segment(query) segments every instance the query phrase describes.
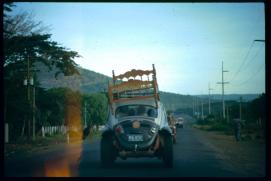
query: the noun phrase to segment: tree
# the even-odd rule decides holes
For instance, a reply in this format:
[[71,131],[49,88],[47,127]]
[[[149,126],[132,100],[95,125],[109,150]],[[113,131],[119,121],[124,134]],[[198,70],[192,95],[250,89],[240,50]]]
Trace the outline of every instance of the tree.
[[37,100],[36,102],[39,109],[40,126],[45,125],[52,125],[50,126],[63,125],[64,123],[65,106],[66,100],[65,101],[66,96],[66,92],[72,91],[67,88],[55,88],[45,91],[40,91],[39,95],[37,96]]
[[[58,71],[55,73],[55,78],[59,74],[69,75],[78,74],[77,65],[74,61],[74,58],[81,56],[76,52],[61,46],[56,42],[51,39],[51,34],[45,33],[47,30],[45,26],[40,22],[35,22],[32,15],[28,13],[24,13],[13,16],[6,13],[12,11],[13,3],[8,4],[4,4],[4,57],[3,61],[4,71],[4,78],[5,114],[5,120],[11,124],[10,127],[18,131],[23,126],[22,133],[24,133],[25,120],[30,120],[31,103],[26,98],[27,92],[26,87],[22,84],[27,74],[28,69],[31,77],[35,77],[35,65],[36,62],[40,62],[47,66],[49,71],[56,67]],[[50,119],[54,120],[58,120],[58,116],[62,117],[60,102],[55,102],[59,106],[54,106],[52,110],[51,107],[47,107],[46,113],[51,112]],[[46,95],[46,92],[40,89],[38,80],[36,78],[35,82],[35,86],[39,93]],[[49,92],[48,100],[54,100],[54,98],[49,96],[55,96]],[[27,130],[30,131],[30,125]]]
[[51,34],[43,33],[49,29],[40,22],[35,22],[33,19],[33,15],[25,12],[14,16],[7,15],[6,13],[12,11],[11,7],[14,6],[11,4],[5,4],[4,13],[4,63],[3,61],[5,74],[8,77],[15,72],[21,71],[26,68],[28,58],[30,58],[30,68],[34,67],[34,62],[41,62],[45,64],[50,70],[55,67],[60,70],[56,73],[56,77],[60,73],[64,73],[64,75],[80,74],[76,68],[77,64],[75,63],[73,59],[80,56],[77,52],[69,50],[63,47],[59,46],[57,42],[51,40]]
[[252,122],[257,123],[255,122],[260,119],[264,122],[262,122],[262,127],[265,128],[265,118],[266,120],[265,115],[265,94],[260,95],[258,98],[257,98],[250,102],[248,106],[248,116]]
[[12,74],[17,73],[27,68],[27,60],[30,59],[30,68],[34,68],[34,62],[41,62],[47,66],[51,70],[55,67],[60,70],[55,74],[57,75],[62,72],[66,75],[80,74],[76,68],[77,66],[73,59],[79,56],[77,52],[73,51],[69,51],[64,48],[59,46],[56,42],[50,40],[51,35],[49,34],[39,35],[41,34],[34,34],[27,36],[14,36],[10,38],[4,40],[4,66],[5,74]]
[[96,127],[105,123],[106,121],[108,108],[108,104],[107,99],[105,95],[101,93],[93,93],[95,94],[86,95],[84,96],[84,100],[82,103],[83,106],[84,102],[87,102],[87,112],[89,113],[88,119],[89,117],[91,127],[94,127],[92,126],[96,125]]

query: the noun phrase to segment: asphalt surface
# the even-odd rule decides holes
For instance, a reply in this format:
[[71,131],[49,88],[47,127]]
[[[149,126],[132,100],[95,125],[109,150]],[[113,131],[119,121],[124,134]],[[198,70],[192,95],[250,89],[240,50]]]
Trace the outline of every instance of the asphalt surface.
[[231,163],[224,159],[222,154],[209,146],[207,139],[195,129],[190,127],[188,124],[183,128],[178,128],[177,133],[177,144],[174,145],[174,166],[171,170],[163,167],[163,162],[157,158],[129,158],[125,160],[118,158],[115,163],[113,168],[106,169],[101,167],[100,162],[100,140],[91,141],[87,140],[79,144],[73,144],[53,150],[49,150],[44,152],[33,155],[27,158],[5,159],[5,176],[64,176],[87,177],[252,177],[257,176],[252,173],[248,173],[235,167]]

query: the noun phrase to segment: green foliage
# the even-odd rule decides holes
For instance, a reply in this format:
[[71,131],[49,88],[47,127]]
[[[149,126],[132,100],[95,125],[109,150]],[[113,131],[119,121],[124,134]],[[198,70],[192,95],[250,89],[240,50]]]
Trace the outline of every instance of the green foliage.
[[8,38],[4,39],[4,52],[5,56],[4,63],[4,69],[6,74],[10,74],[11,70],[14,73],[19,70],[26,70],[27,66],[27,60],[29,57],[30,63],[30,68],[34,67],[34,62],[41,62],[47,66],[50,70],[53,67],[59,68],[60,71],[56,72],[55,76],[62,72],[66,75],[79,74],[78,70],[76,68],[76,64],[73,60],[74,58],[79,57],[78,53],[74,51],[69,51],[62,47],[58,46],[56,42],[50,40],[51,35],[47,34],[42,35],[38,34],[33,34],[28,36],[15,36]]
[[208,131],[218,131],[223,132],[227,134],[232,134],[233,126],[225,120],[221,119],[214,119],[213,116],[211,116],[204,119],[199,119],[198,118],[197,123],[198,126],[195,127]]
[[[107,118],[108,105],[107,98],[104,93],[94,93],[92,94],[85,94],[83,98],[82,104],[82,108],[86,103],[87,119],[87,124],[91,126],[91,127],[94,125],[101,125],[105,123]],[[82,117],[84,116],[83,114]]]
[[257,119],[261,118],[261,119],[265,120],[265,94],[260,95],[257,99],[256,99],[252,101],[251,102],[248,107],[248,108],[250,111],[248,113],[248,118],[253,119]]
[[5,122],[9,122],[9,127],[12,132],[10,135],[11,140],[15,140],[19,138],[20,135],[25,135],[26,131],[32,134],[32,127],[29,120],[32,124],[33,96],[34,87],[30,86],[30,100],[27,99],[27,87],[22,84],[27,75],[29,69],[29,76],[34,78],[36,104],[36,118],[37,128],[40,129],[42,125],[58,125],[63,122],[65,98],[63,96],[63,90],[52,90],[46,91],[39,87],[39,82],[33,69],[36,62],[41,62],[50,70],[53,68],[57,67],[59,71],[55,73],[56,77],[61,72],[66,75],[78,74],[77,66],[73,59],[79,56],[77,52],[69,50],[63,47],[59,46],[57,42],[51,40],[51,35],[47,33],[42,33],[47,29],[39,22],[35,22],[31,16],[31,14],[26,13],[9,16],[8,12],[12,11],[13,4],[8,3],[4,5],[4,57],[3,61],[4,69],[4,108]]
[[[265,134],[264,130],[265,126],[265,94],[263,94],[259,97],[249,102],[242,102],[242,121],[243,119],[241,126],[242,140],[261,139],[263,139]],[[208,131],[218,131],[223,132],[226,134],[233,134],[234,127],[234,123],[232,119],[239,118],[240,114],[240,102],[232,101],[227,101],[226,104],[229,108],[229,122],[227,122],[227,119],[222,119],[220,115],[216,114],[213,115],[216,115],[212,118],[209,116],[204,119],[201,119],[197,120],[197,125],[194,127]],[[262,121],[260,126],[258,122],[257,122],[260,118]]]
[[221,131],[227,133],[232,132],[232,129],[231,125],[224,122],[213,122],[208,130],[209,131]]
[[72,91],[66,88],[54,88],[56,89],[51,89],[47,91],[42,93],[42,95],[38,97],[37,104],[38,102],[37,106],[39,109],[40,127],[41,125],[46,126],[51,126],[60,125],[64,124],[65,104],[65,97],[66,93]]

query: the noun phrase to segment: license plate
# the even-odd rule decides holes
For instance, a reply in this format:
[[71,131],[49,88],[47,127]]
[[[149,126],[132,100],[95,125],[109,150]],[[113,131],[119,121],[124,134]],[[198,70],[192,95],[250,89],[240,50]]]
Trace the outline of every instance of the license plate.
[[128,141],[136,142],[139,141],[143,141],[143,135],[128,135]]

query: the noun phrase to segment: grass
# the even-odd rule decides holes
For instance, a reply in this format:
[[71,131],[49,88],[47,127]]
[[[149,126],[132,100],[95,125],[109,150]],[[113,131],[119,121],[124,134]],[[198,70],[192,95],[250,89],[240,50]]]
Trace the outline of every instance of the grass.
[[65,143],[66,141],[66,136],[61,134],[57,134],[55,135],[49,136],[42,138],[44,137],[37,136],[35,140],[30,139],[30,140],[24,137],[19,138],[16,142],[17,143],[9,143],[4,145],[4,154],[5,156],[9,156],[15,154],[26,154],[31,153],[35,151],[46,149],[47,149],[51,146],[53,146]]
[[[49,148],[54,146],[67,143],[67,135],[63,134],[56,134],[52,135],[46,135],[46,137],[37,136],[35,140],[29,139],[25,137],[18,138],[16,142],[5,144],[4,149],[4,154],[5,156],[9,156],[15,154],[24,154],[31,153],[35,151],[47,149],[51,149]],[[82,137],[81,133],[70,132],[70,143],[76,143],[82,141]],[[91,130],[90,134],[88,135],[86,139],[88,139],[91,141],[97,139],[101,137],[101,132],[96,130]]]
[[[230,124],[225,121],[219,120],[210,121],[206,120],[198,120],[196,124],[193,125],[194,128],[200,129],[206,131],[216,131],[222,133],[226,135],[234,135],[234,130],[233,125]],[[255,129],[256,126],[254,124],[254,127],[250,125],[251,126],[246,126],[241,129],[241,140],[246,141],[260,139],[264,139],[264,136],[263,129]]]

